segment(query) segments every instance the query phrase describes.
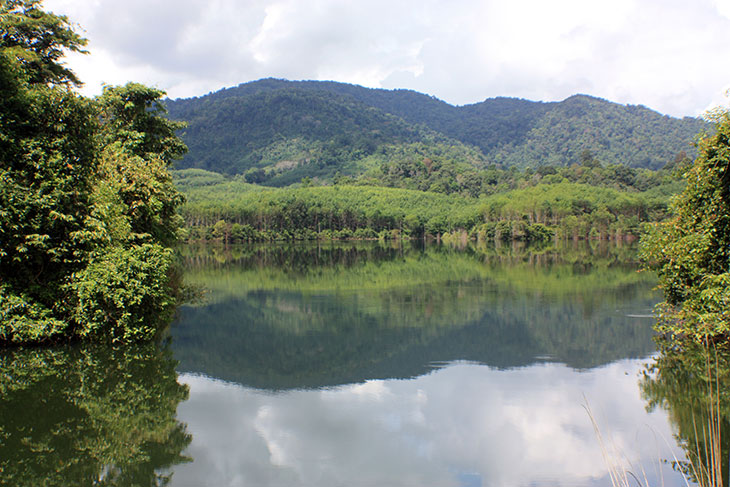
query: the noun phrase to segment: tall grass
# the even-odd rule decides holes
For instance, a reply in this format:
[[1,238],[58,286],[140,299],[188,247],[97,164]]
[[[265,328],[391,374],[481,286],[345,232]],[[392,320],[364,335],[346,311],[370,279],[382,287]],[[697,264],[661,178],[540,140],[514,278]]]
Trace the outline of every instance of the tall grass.
[[641,471],[637,474],[633,472],[634,468],[630,461],[616,446],[611,440],[607,441],[603,435],[596,419],[591,409],[586,400],[584,407],[590,419],[599,444],[604,461],[607,467],[611,483],[615,487],[622,487],[639,486],[650,487],[650,485],[643,467],[641,467]]
[[[709,347],[705,346],[705,363],[707,382],[707,394],[708,400],[705,407],[698,414],[692,413],[692,425],[695,440],[693,445],[685,444],[687,462],[680,462],[675,456],[673,463],[682,475],[686,486],[713,487],[723,487],[722,462],[723,463],[721,437],[720,367],[716,350],[710,351]],[[590,419],[611,479],[611,484],[615,487],[663,487],[664,482],[663,478],[658,486],[651,485],[642,466],[638,472],[624,454],[609,440],[604,436],[587,402],[584,406]],[[712,359],[714,352],[714,364]]]
[[[707,407],[707,420],[700,425],[703,441],[705,448],[700,448],[699,439],[695,444],[695,450],[696,458],[704,458],[704,462],[690,462],[694,478],[701,487],[723,487],[721,441],[719,365],[717,358],[717,351],[714,350],[715,364],[711,363],[710,353],[707,353],[706,364],[708,375],[708,392],[710,400]],[[695,438],[700,438],[696,418],[693,416],[693,425],[695,433]],[[713,380],[713,370],[716,371]]]

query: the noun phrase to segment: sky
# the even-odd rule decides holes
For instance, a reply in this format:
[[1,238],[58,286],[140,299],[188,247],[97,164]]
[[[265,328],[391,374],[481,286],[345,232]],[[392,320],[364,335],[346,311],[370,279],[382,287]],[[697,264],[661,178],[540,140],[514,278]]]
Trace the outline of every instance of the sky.
[[44,0],[44,9],[68,16],[89,40],[88,56],[70,55],[66,62],[85,83],[83,92],[90,96],[100,93],[103,84],[116,85],[135,80],[164,90],[173,98],[197,96],[266,77],[341,81],[376,88],[417,90],[458,106],[500,96],[555,102],[580,92],[624,104],[642,105],[672,116],[697,116],[718,103],[727,106],[730,86],[730,0],[280,0]]

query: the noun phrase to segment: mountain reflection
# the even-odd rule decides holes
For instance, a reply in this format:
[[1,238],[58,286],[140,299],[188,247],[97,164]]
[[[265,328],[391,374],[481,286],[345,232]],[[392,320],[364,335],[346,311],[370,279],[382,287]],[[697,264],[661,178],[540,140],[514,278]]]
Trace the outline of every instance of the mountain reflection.
[[629,249],[617,247],[530,251],[517,248],[456,250],[442,246],[408,247],[352,245],[210,248],[185,248],[186,280],[211,291],[207,303],[184,307],[173,330],[175,350],[183,370],[260,388],[277,390],[345,384],[377,378],[409,378],[429,372],[434,363],[468,360],[502,368],[519,367],[546,360],[565,363],[575,368],[589,368],[623,358],[647,356],[654,348],[649,315],[657,296],[652,292],[653,276],[637,273]]
[[16,486],[147,486],[168,485],[171,475],[170,467],[190,460],[181,454],[191,441],[185,425],[176,419],[178,404],[188,398],[188,387],[177,382],[176,365],[168,348],[150,344],[116,349],[99,346],[58,347],[51,349],[17,349],[0,351],[0,485]]

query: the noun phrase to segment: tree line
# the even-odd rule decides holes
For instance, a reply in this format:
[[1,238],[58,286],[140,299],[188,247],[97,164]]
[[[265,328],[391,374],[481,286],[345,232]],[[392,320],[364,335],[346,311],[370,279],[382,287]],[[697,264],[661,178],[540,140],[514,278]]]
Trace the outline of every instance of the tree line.
[[554,238],[573,239],[614,239],[637,238],[646,222],[659,220],[667,214],[667,187],[659,186],[645,192],[621,190],[565,181],[554,183],[539,182],[527,187],[480,197],[368,185],[357,185],[348,180],[329,186],[304,186],[285,188],[267,188],[246,183],[241,177],[227,177],[200,169],[174,171],[176,185],[188,197],[180,212],[186,223],[188,240],[218,240],[226,242],[353,239],[448,238],[458,237],[479,240],[513,240],[536,241]]

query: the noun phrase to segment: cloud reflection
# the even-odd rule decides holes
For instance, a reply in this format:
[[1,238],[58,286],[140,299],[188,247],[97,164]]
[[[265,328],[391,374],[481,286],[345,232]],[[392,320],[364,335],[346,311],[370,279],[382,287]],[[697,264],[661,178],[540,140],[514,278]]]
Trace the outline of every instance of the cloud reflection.
[[[668,485],[682,481],[656,458],[672,458],[662,437],[671,441],[672,433],[664,411],[646,412],[636,381],[643,361],[625,360],[582,373],[560,364],[540,364],[505,371],[468,363],[456,363],[412,380],[377,380],[332,388],[271,393],[185,373],[179,379],[190,386],[190,399],[179,407],[179,419],[187,424],[194,439],[187,452],[195,462],[176,468],[172,485],[263,486],[364,486],[587,485],[610,485],[601,451],[584,406],[587,398],[608,442],[632,463],[633,471],[644,470],[651,484]],[[674,453],[681,458],[681,450],[673,446]]]

